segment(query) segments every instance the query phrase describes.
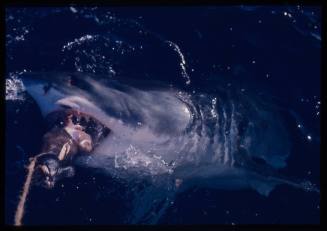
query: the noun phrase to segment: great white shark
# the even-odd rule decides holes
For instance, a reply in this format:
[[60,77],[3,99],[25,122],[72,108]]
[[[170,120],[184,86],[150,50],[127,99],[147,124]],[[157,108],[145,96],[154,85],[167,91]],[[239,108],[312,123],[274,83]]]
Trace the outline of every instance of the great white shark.
[[[131,223],[146,222],[156,222],[159,216],[150,218],[149,212],[153,206],[153,201],[146,203],[144,199],[168,195],[172,200],[175,194],[186,190],[193,186],[202,187],[228,189],[252,188],[262,195],[268,196],[276,185],[283,184],[306,190],[319,191],[307,182],[293,181],[279,175],[278,170],[287,166],[290,145],[288,135],[278,115],[273,110],[246,97],[235,97],[223,89],[219,97],[210,97],[205,94],[190,95],[183,91],[169,86],[143,83],[105,78],[79,73],[29,73],[21,77],[27,92],[37,103],[44,117],[55,111],[73,109],[96,119],[111,130],[111,134],[99,143],[90,155],[77,158],[74,163],[92,168],[102,169],[107,174],[114,175],[118,178],[137,182],[139,179],[149,180],[153,186],[136,195]],[[162,214],[160,208],[157,213]]]

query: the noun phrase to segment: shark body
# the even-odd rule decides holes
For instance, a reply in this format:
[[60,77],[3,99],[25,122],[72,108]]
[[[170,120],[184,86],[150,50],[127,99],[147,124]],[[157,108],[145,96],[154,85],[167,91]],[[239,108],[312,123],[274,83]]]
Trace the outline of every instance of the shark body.
[[169,198],[173,199],[176,192],[183,191],[195,186],[200,187],[229,189],[252,188],[261,194],[267,197],[277,184],[286,184],[299,188],[305,188],[304,184],[294,182],[278,176],[278,169],[286,167],[290,147],[288,135],[278,117],[266,107],[248,99],[237,102],[237,97],[231,98],[229,94],[223,91],[221,98],[210,98],[203,94],[191,96],[182,91],[165,86],[152,86],[140,87],[129,82],[125,82],[76,73],[72,74],[62,73],[58,74],[38,73],[26,75],[22,77],[26,89],[39,106],[43,116],[46,117],[55,111],[66,110],[74,110],[94,118],[111,130],[111,135],[102,140],[92,151],[91,155],[78,158],[74,163],[94,168],[101,169],[106,173],[127,180],[141,179],[150,180],[152,186],[140,193],[133,202],[135,206],[129,222],[134,223],[146,222],[155,223],[167,206],[160,204],[161,208],[155,217],[148,215],[155,205],[150,203],[142,203],[146,200],[150,201],[154,197]]

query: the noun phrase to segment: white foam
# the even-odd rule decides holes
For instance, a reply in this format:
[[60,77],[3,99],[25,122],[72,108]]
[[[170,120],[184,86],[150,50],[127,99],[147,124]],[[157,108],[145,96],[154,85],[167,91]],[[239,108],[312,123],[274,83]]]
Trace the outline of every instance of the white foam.
[[25,90],[25,88],[22,81],[18,78],[14,76],[10,77],[12,78],[6,79],[5,91],[6,89],[6,94],[5,96],[6,100],[23,100],[25,99],[21,93]]

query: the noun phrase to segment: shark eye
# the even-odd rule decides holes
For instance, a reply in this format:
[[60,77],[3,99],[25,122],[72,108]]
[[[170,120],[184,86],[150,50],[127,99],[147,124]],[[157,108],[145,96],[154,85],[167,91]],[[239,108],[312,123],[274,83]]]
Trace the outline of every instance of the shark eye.
[[106,137],[109,135],[110,131],[110,129],[106,127],[104,127],[103,130],[103,136]]

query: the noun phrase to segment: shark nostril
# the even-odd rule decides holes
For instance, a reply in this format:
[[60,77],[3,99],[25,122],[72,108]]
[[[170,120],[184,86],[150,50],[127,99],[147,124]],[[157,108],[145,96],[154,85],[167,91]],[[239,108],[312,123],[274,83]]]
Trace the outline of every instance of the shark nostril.
[[51,87],[51,84],[47,84],[43,86],[44,94],[47,94]]

